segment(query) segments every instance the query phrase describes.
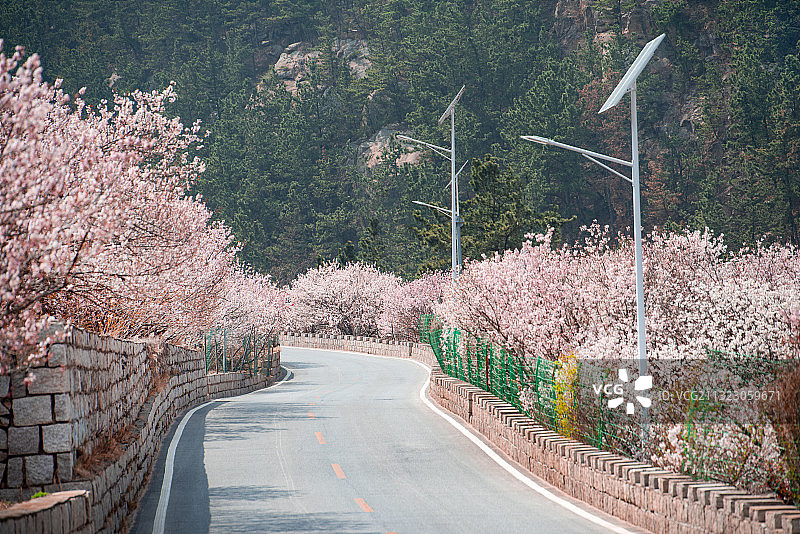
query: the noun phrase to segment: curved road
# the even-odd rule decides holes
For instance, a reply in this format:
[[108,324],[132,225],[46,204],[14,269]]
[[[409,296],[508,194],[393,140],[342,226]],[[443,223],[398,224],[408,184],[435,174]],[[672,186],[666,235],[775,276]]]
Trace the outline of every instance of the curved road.
[[[419,394],[429,374],[414,362],[341,352],[283,348],[283,365],[294,372],[292,379],[258,392],[206,404],[187,418],[177,445],[168,506],[161,518],[166,533],[233,532],[435,533],[494,532],[576,533],[609,532],[607,520],[617,528],[634,529],[580,504],[583,517],[535,492],[515,478],[422,401]],[[175,428],[166,439],[132,531],[137,534],[152,533],[163,482],[164,462]],[[599,524],[586,516],[603,516]]]

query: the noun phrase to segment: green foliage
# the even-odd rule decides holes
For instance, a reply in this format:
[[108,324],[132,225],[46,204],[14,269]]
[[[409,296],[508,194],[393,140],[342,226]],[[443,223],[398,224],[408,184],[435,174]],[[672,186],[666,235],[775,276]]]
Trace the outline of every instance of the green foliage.
[[31,500],[35,499],[49,495],[49,493],[42,491],[40,491],[35,493],[31,496]]
[[561,153],[520,140],[518,135],[527,134],[540,135],[567,141],[571,144],[585,145],[585,131],[579,127],[582,110],[578,107],[579,89],[588,83],[591,75],[583,70],[573,55],[561,60],[553,60],[544,66],[532,79],[528,89],[505,114],[501,122],[504,139],[509,147],[508,159],[516,173],[527,178],[526,194],[536,206],[559,205],[569,214],[577,213],[581,208],[578,195],[582,188],[580,159],[569,153]]
[[[563,38],[557,28],[579,24],[573,19],[554,19],[549,4],[502,0],[479,2],[396,0],[375,1],[265,0],[91,0],[60,2],[0,0],[0,32],[7,49],[19,44],[42,55],[46,79],[63,78],[66,91],[75,92],[85,84],[90,105],[134,89],[150,90],[175,82],[179,98],[169,109],[186,124],[201,120],[210,133],[201,154],[208,166],[195,187],[218,217],[227,221],[243,244],[242,260],[284,282],[321,260],[353,258],[411,277],[421,269],[448,267],[450,262],[450,222],[445,216],[413,210],[411,201],[446,202],[449,163],[427,153],[417,165],[394,165],[400,149],[390,146],[381,166],[364,169],[358,146],[388,124],[436,144],[449,145],[449,130],[435,122],[461,85],[467,85],[456,115],[458,162],[486,153],[495,156],[474,161],[473,183],[464,189],[464,255],[473,257],[519,243],[522,233],[536,228],[538,214],[550,214],[561,227],[566,241],[572,241],[581,225],[597,221],[623,231],[633,223],[629,185],[576,155],[520,141],[520,134],[542,135],[628,158],[630,144],[627,105],[598,116],[597,110],[649,36],[621,32],[631,20],[650,14],[646,25],[668,37],[638,82],[644,228],[709,226],[736,243],[768,238],[800,244],[799,67],[800,3],[769,0],[599,0],[590,7],[607,33],[600,48],[591,29],[583,36]],[[283,47],[298,41],[308,41],[319,55],[297,94],[288,93],[271,69]],[[348,37],[367,40],[371,67],[364,78],[354,76],[336,46]]]
[[[494,156],[472,159],[470,185],[472,195],[461,204],[461,214],[465,221],[462,231],[462,253],[465,258],[478,258],[522,246],[526,234],[544,231],[550,227],[557,229],[572,219],[565,219],[553,210],[541,213],[533,211],[523,197],[522,183],[509,167],[503,168],[499,160]],[[414,213],[418,223],[414,230],[416,237],[428,251],[421,270],[449,269],[451,258],[451,219],[439,211],[431,210],[432,217],[424,217],[420,211]]]
[[355,245],[349,240],[340,250],[338,255],[336,259],[339,264],[343,266],[357,261],[355,249]]
[[657,30],[662,32],[667,31],[672,27],[681,24],[684,19],[683,14],[687,4],[686,0],[666,0],[659,4],[655,4],[651,9],[652,14]]
[[463,215],[468,222],[465,228],[462,246],[466,257],[476,258],[505,250],[519,248],[528,233],[544,231],[550,226],[557,229],[569,220],[561,217],[554,211],[539,213],[532,211],[523,197],[521,181],[510,168],[502,168],[499,160],[495,157],[488,155],[481,159],[472,160],[470,185],[475,195],[463,203]]
[[380,224],[377,218],[373,217],[359,240],[360,257],[362,262],[376,267],[380,269],[385,269],[387,244],[383,237]]
[[421,211],[416,210],[412,213],[417,224],[412,229],[413,234],[422,246],[425,253],[417,274],[450,269],[452,260],[452,223],[451,218],[446,216],[437,210],[432,212],[433,219],[426,218]]

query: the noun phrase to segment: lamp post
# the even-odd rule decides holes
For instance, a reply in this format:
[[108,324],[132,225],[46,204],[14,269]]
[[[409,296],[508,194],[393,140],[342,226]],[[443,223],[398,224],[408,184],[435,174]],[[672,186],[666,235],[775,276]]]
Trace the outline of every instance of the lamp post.
[[[539,136],[521,136],[522,139],[546,145],[554,146],[579,153],[596,164],[631,183],[633,192],[634,230],[636,277],[637,317],[637,333],[639,361],[639,377],[649,374],[646,350],[645,314],[643,281],[641,230],[638,132],[636,98],[636,80],[666,35],[662,34],[646,44],[624,76],[598,112],[602,113],[617,105],[626,92],[630,91],[631,105],[631,118],[632,160],[627,161],[559,142]],[[626,176],[598,160],[603,160],[631,168],[631,178]]]
[[422,141],[403,135],[396,135],[397,139],[422,145],[430,149],[437,154],[449,160],[451,164],[451,209],[449,210],[418,201],[414,202],[450,214],[451,220],[451,265],[453,282],[457,279],[461,261],[461,253],[460,232],[464,222],[460,215],[458,188],[458,177],[466,165],[466,161],[457,172],[456,169],[455,132],[455,108],[465,89],[464,85],[438,120],[439,125],[443,124],[446,118],[450,116],[451,134],[451,145],[449,149]]
[[[462,261],[461,242],[461,228],[464,224],[464,220],[457,214],[455,218],[456,231],[454,243],[455,243],[456,253],[456,265],[460,266]],[[452,211],[435,205],[419,201],[412,201],[412,203],[430,208],[452,216]],[[454,275],[453,280],[455,281],[456,277]]]

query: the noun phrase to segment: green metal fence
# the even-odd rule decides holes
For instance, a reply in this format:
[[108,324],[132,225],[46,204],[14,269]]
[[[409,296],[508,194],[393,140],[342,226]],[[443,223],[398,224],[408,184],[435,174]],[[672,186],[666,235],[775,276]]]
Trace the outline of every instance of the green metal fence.
[[270,377],[277,369],[279,362],[274,349],[278,346],[277,335],[260,333],[256,328],[252,328],[244,335],[235,335],[231,329],[220,328],[207,331],[204,337],[206,371],[210,373],[215,372],[247,372],[251,375],[259,373]]
[[[576,359],[568,354],[556,362],[542,358],[534,360],[513,357],[502,347],[468,333],[446,328],[431,315],[423,315],[420,319],[421,341],[430,345],[443,372],[477,386],[513,405],[544,426],[563,435],[606,450],[641,460],[649,460],[655,451],[654,434],[682,425],[683,458],[682,471],[698,479],[723,481],[753,491],[774,490],[788,501],[800,501],[800,461],[798,457],[800,428],[788,429],[779,440],[776,462],[785,462],[782,466],[756,461],[756,454],[722,454],[714,445],[713,433],[725,430],[727,440],[738,435],[745,441],[758,444],[759,436],[753,434],[771,426],[736,423],[730,420],[730,410],[721,409],[720,403],[693,401],[666,407],[660,414],[662,423],[656,420],[628,416],[624,410],[608,408],[608,395],[596,390],[596,385],[615,381],[614,370]],[[728,371],[729,384],[763,386],[775,381],[795,362],[758,359],[709,350],[707,372]],[[775,476],[788,470],[788,476]]]
[[[642,445],[642,426],[618,411],[605,408],[607,398],[604,394],[598,395],[592,390],[592,383],[609,381],[612,377],[605,369],[583,369],[579,380],[577,361],[567,358],[563,361],[553,361],[542,358],[531,361],[513,357],[505,348],[476,336],[453,329],[445,329],[430,315],[423,315],[420,319],[421,340],[431,346],[441,368],[446,374],[468,382],[494,394],[550,429],[586,443],[642,459],[647,452]],[[593,375],[591,383],[585,379]]]

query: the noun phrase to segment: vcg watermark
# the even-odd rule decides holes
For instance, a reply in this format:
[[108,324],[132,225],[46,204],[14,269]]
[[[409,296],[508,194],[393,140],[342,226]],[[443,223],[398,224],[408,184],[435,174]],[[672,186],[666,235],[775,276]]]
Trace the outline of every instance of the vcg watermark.
[[[613,397],[608,399],[608,408],[615,409],[626,403],[626,412],[629,416],[635,413],[635,404],[631,401],[625,401],[625,397],[626,389],[630,390],[630,381],[628,370],[624,368],[618,368],[618,374],[619,382],[603,384],[593,384],[592,387],[596,395],[604,394],[607,397]],[[650,408],[652,402],[650,398],[643,394],[652,388],[653,380],[651,375],[644,375],[639,377],[634,381],[633,386],[634,392],[642,392],[642,395],[634,394],[635,399],[643,408]]]

